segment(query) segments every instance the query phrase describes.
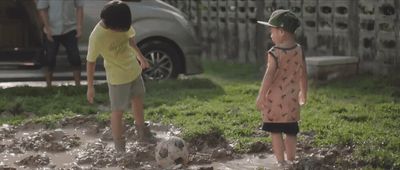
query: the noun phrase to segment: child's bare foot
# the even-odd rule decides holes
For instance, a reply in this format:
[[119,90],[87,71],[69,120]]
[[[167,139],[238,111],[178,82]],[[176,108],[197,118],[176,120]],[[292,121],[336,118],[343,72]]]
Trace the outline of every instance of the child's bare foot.
[[293,161],[279,161],[278,160],[277,165],[279,168],[279,169],[288,170],[291,168],[293,163],[291,162]]
[[118,154],[122,154],[126,152],[126,145],[125,138],[122,138],[118,140],[114,140],[114,143],[115,149]]
[[151,132],[151,131],[149,127],[145,125],[144,127],[137,127],[137,131],[138,139],[139,142],[148,143],[153,143],[155,140],[155,138]]

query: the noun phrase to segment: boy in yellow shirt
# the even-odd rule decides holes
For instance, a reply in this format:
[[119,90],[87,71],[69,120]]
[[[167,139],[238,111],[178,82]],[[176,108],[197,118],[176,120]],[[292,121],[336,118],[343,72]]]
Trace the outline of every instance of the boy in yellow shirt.
[[95,94],[95,90],[93,85],[93,81],[96,59],[100,54],[104,59],[104,64],[109,90],[109,95],[112,113],[111,118],[111,129],[116,151],[121,152],[125,152],[125,140],[123,136],[123,125],[122,120],[123,112],[131,101],[133,114],[135,120],[135,124],[139,139],[144,140],[146,131],[144,123],[143,108],[143,99],[145,90],[141,74],[142,70],[150,66],[138,48],[134,39],[135,31],[131,25],[131,13],[129,7],[124,3],[118,0],[113,0],[106,4],[101,13],[101,21],[96,25],[91,34],[89,40],[89,44],[87,58],[87,100],[92,104]]

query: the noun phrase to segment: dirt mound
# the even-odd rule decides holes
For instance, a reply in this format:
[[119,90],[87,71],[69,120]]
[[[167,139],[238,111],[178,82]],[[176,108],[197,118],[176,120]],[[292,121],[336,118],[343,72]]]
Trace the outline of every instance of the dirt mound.
[[18,142],[22,148],[28,151],[37,151],[42,150],[40,151],[59,152],[66,151],[79,146],[80,144],[80,139],[78,136],[74,135],[71,136],[66,134],[62,129],[57,129],[53,131],[51,131],[41,130],[32,134],[24,134],[24,136]]
[[306,169],[353,169],[364,166],[361,163],[354,159],[352,155],[355,146],[345,146],[337,147],[339,146],[334,146],[323,148],[316,148],[311,145],[314,141],[315,133],[311,132],[304,132],[300,134],[305,140],[300,142],[297,147],[298,147],[298,157],[293,166],[293,169],[299,169],[297,170]]
[[117,154],[113,147],[111,147],[105,142],[98,140],[98,141],[91,143],[86,144],[82,150],[78,152],[77,160],[77,164],[82,165],[88,165],[99,168],[106,167],[122,167],[131,169],[135,169],[139,168],[143,166],[155,168],[154,161],[154,145],[149,145],[141,146],[136,143],[128,143],[127,148],[127,152],[123,154]]
[[221,132],[217,130],[213,130],[206,134],[203,134],[193,138],[189,142],[191,145],[191,149],[195,151],[205,151],[209,149],[210,148],[225,148],[229,147],[229,143],[228,142],[223,136],[222,132]]
[[0,128],[0,140],[11,138],[13,138],[15,134],[16,130],[15,130],[14,126],[9,125],[5,124],[3,124]]
[[48,165],[50,162],[50,160],[48,156],[44,155],[32,155],[34,156],[29,156],[21,160],[16,162],[17,165],[20,165],[32,168],[33,167],[40,167]]

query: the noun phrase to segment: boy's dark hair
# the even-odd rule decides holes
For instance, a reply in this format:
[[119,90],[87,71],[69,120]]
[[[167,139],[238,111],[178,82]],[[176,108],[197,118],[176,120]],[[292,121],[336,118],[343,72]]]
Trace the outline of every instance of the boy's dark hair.
[[131,16],[131,12],[129,6],[119,0],[113,0],[106,4],[102,10],[100,16],[103,22],[108,29],[124,31],[128,31],[130,28],[132,23]]

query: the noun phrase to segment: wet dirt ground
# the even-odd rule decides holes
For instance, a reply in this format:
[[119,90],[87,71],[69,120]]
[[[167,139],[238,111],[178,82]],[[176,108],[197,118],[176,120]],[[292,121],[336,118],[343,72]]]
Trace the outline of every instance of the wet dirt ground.
[[[161,169],[156,165],[154,153],[156,144],[144,144],[138,143],[135,134],[135,129],[131,126],[126,126],[127,142],[127,154],[120,156],[116,156],[111,137],[111,132],[107,123],[99,123],[92,117],[77,116],[60,121],[55,127],[50,128],[34,123],[27,123],[21,126],[0,125],[0,170],[25,169],[72,169],[76,170],[85,169],[150,169],[154,170]],[[235,154],[230,144],[223,140],[217,140],[211,135],[189,142],[190,148],[189,165],[173,167],[177,169],[208,170],[214,169],[225,170],[242,170],[285,169],[276,166],[274,157],[271,152],[270,143],[258,142],[253,144],[248,154]],[[289,168],[298,170],[307,169],[359,169],[368,164],[361,161],[355,160],[352,156],[355,146],[330,146],[326,148],[313,148],[315,133],[311,132],[301,132],[298,137],[303,139],[297,143],[297,156],[294,165]],[[150,127],[158,142],[170,135],[179,135],[180,131],[172,126],[166,126],[150,122]],[[6,88],[20,86],[26,86],[45,87],[45,82],[0,82],[0,88]],[[54,86],[73,85],[73,81],[54,81]],[[215,141],[208,147],[207,141]],[[263,132],[257,136],[266,134]],[[338,159],[341,163],[337,164]]]
[[[150,143],[139,143],[135,134],[135,130],[134,126],[126,125],[127,151],[124,155],[117,155],[113,146],[110,129],[107,123],[97,123],[93,117],[76,116],[76,117],[65,119],[59,122],[56,127],[50,128],[34,123],[27,123],[17,127],[3,124],[0,128],[0,169],[77,169],[162,169],[156,165],[154,154],[156,142]],[[205,144],[200,148],[190,147],[189,165],[183,166],[178,164],[174,169],[221,169],[225,170],[232,169],[276,169],[273,156],[267,153],[238,155],[234,154],[232,148],[224,144],[220,144],[210,147]],[[149,123],[150,128],[158,142],[170,135],[179,135],[180,130],[172,126],[167,126],[154,123]]]
[[[150,144],[142,144],[137,142],[134,126],[126,126],[127,142],[127,154],[120,156],[116,156],[108,123],[99,123],[92,117],[77,116],[60,121],[55,127],[50,128],[34,123],[29,123],[16,127],[8,125],[0,125],[0,170],[25,169],[73,169],[77,170],[84,169],[161,169],[157,166],[154,155],[156,143]],[[252,144],[249,154],[239,154],[233,153],[232,145],[217,136],[211,134],[189,142],[189,165],[173,167],[176,169],[207,170],[215,169],[224,170],[241,170],[286,169],[276,166],[274,155],[272,155],[270,143],[258,142]],[[311,132],[303,132],[298,135],[304,140],[298,142],[296,162],[289,168],[298,170],[307,169],[356,169],[365,166],[365,162],[355,160],[352,156],[354,146],[331,146],[327,148],[313,148],[315,133]],[[158,142],[170,135],[179,135],[180,131],[172,126],[166,126],[150,122],[150,127]],[[20,86],[26,86],[45,87],[45,82],[0,82],[0,88],[6,88]],[[73,81],[54,81],[54,86],[72,85]],[[256,135],[265,136],[265,132]],[[341,160],[341,164],[337,165],[337,160]]]

